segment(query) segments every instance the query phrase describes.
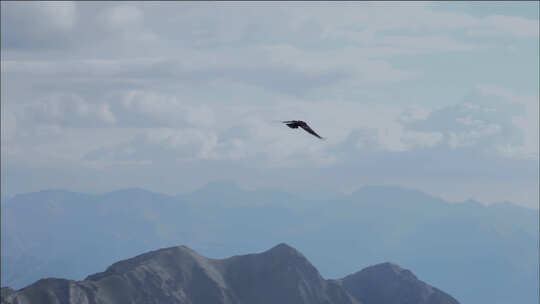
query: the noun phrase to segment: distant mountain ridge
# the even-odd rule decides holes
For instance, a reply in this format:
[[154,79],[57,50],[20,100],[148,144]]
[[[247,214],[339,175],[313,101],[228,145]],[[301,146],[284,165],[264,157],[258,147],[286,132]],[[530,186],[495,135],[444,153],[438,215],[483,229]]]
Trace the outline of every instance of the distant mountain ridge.
[[279,242],[286,242],[301,250],[326,278],[342,278],[353,269],[360,269],[386,261],[391,261],[410,269],[430,284],[442,287],[462,303],[480,303],[503,304],[516,302],[524,304],[536,304],[538,297],[538,211],[504,203],[486,206],[473,201],[450,203],[418,191],[386,186],[364,187],[349,195],[337,196],[333,199],[307,200],[283,192],[266,190],[247,191],[230,184],[218,183],[189,194],[172,196],[134,188],[99,194],[87,194],[65,191],[44,191],[18,195],[2,203],[2,284],[18,289],[44,277],[61,277],[78,280],[113,263],[155,249],[185,244],[207,257],[220,258],[247,252],[259,252]]
[[340,280],[324,280],[316,268],[296,249],[282,243],[262,253],[236,256],[224,259],[209,259],[184,246],[171,247],[150,252],[113,264],[104,272],[91,275],[82,281],[75,281],[55,278],[43,279],[18,291],[2,290],[2,304],[59,303],[128,303],[201,304],[205,303],[224,304],[371,304],[379,303],[394,304],[458,304],[457,300],[447,294],[420,281],[409,270],[402,270],[399,266],[388,263],[376,265]]

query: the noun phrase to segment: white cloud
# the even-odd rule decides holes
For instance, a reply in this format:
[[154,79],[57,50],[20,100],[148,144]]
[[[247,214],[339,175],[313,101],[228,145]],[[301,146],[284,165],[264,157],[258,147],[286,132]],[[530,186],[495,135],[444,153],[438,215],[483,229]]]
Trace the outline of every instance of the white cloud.
[[484,18],[480,21],[480,26],[483,27],[495,29],[501,32],[514,35],[514,36],[531,37],[539,37],[539,29],[540,25],[538,20],[529,19],[520,17],[500,15],[492,15]]
[[446,136],[446,143],[453,148],[474,146],[478,149],[488,153],[501,153],[508,157],[527,158],[538,159],[538,100],[516,95],[509,91],[494,86],[478,85],[464,102],[431,112],[426,119],[405,121],[408,127],[414,130],[439,132]]
[[140,26],[142,22],[143,18],[143,12],[139,8],[132,6],[127,6],[123,5],[113,7],[104,11],[98,18],[106,23],[106,25],[114,29],[119,29],[124,30],[127,28]]
[[539,155],[539,138],[540,138],[538,126],[539,126],[539,100],[531,97],[525,97],[517,95],[511,91],[488,85],[479,85],[478,88],[484,96],[493,96],[500,97],[508,102],[520,107],[522,111],[515,113],[510,113],[510,118],[513,125],[519,129],[522,135],[523,139],[520,144],[501,144],[498,148],[500,152],[509,157],[527,158],[538,159]]
[[211,131],[203,131],[199,129],[191,128],[176,129],[170,128],[151,128],[147,129],[139,129],[130,138],[117,143],[108,144],[99,148],[94,148],[87,152],[82,158],[82,163],[86,166],[104,168],[119,165],[151,165],[155,163],[164,164],[171,166],[181,165],[182,163],[194,161],[200,159],[207,159],[212,158],[214,150],[217,144],[217,136]]
[[7,47],[4,45],[19,47],[24,47],[28,46],[35,47],[39,45],[50,47],[55,47],[54,44],[59,44],[56,46],[63,46],[65,42],[69,37],[77,23],[77,11],[75,3],[71,1],[42,1],[38,2],[2,2],[2,28],[3,44],[2,48]]
[[97,82],[105,79],[116,83],[125,82],[136,83],[142,80],[148,81],[164,79],[167,84],[175,80],[195,83],[224,82],[232,82],[261,87],[270,90],[291,94],[301,94],[307,91],[341,85],[350,86],[382,85],[413,78],[415,73],[395,68],[384,60],[367,60],[359,57],[361,50],[354,48],[316,52],[309,52],[290,45],[269,45],[240,48],[225,48],[217,52],[213,50],[205,50],[195,51],[181,48],[176,50],[176,55],[170,58],[148,57],[142,58],[63,60],[3,60],[2,71],[14,75],[23,75],[61,77],[64,82],[87,81]]
[[491,136],[496,135],[501,132],[501,127],[496,124],[487,124],[482,121],[478,121],[472,126],[472,130],[460,133],[450,132],[448,134],[450,137],[448,143],[450,147],[455,148],[472,146],[476,144],[484,138]]
[[39,124],[73,126],[96,127],[110,125],[116,121],[116,117],[111,111],[109,105],[103,103],[99,104],[88,103],[79,96],[75,94],[52,94],[52,95],[42,98],[36,102],[26,103],[19,106],[15,105],[15,115],[18,122],[28,124]]
[[[125,121],[130,121],[135,125],[146,125],[146,124],[158,126],[183,126],[187,125],[201,127],[211,127],[214,123],[214,113],[211,107],[204,104],[197,104],[190,101],[183,101],[174,96],[169,96],[153,92],[137,91],[128,91],[122,97],[122,108],[117,111],[122,111],[121,115],[125,117]],[[144,120],[140,122],[133,121],[132,118]]]
[[144,43],[150,44],[157,43],[158,38],[156,35],[145,23],[144,11],[136,6],[132,5],[119,5],[110,7],[105,6],[103,10],[96,16],[94,20],[96,27],[103,36],[104,37],[94,37],[105,39],[118,40],[122,41],[135,47],[139,44]]
[[[183,105],[173,97],[154,93],[131,92],[123,99],[121,111],[116,109],[117,125],[137,126],[135,122],[129,122],[130,118],[147,121],[142,137],[124,144],[100,148],[102,155],[112,161],[116,159],[120,161],[124,158],[148,161],[152,159],[194,161],[198,159],[231,160],[245,160],[257,167],[281,167],[326,166],[347,160],[338,158],[333,149],[340,145],[356,130],[370,128],[376,132],[375,145],[383,151],[399,151],[432,146],[440,140],[440,134],[433,132],[418,132],[405,130],[399,121],[403,112],[399,108],[387,106],[366,106],[353,102],[316,102],[292,99],[284,100],[272,105],[252,105],[244,102],[233,108],[226,105],[213,105],[213,109],[220,113],[218,122],[211,119],[206,121],[208,105],[200,104],[196,107]],[[290,130],[275,119],[304,119],[328,141],[322,142],[301,130]],[[131,146],[133,151],[143,151],[135,154],[122,153],[124,145]],[[366,149],[358,142],[357,149]],[[291,113],[295,113],[295,117],[290,117]]]
[[[39,25],[48,25],[55,29],[66,30],[72,29],[76,21],[76,10],[75,3],[71,1],[45,1],[36,3],[36,10],[39,16],[38,19],[44,18],[37,22],[44,22]],[[24,4],[26,5],[31,6],[30,4]]]
[[[413,4],[407,3],[403,4],[391,3],[357,3],[352,5],[346,4],[340,4],[322,5],[314,7],[296,7],[288,8],[291,15],[305,16],[296,22],[300,23],[309,21],[320,24],[323,29],[323,38],[345,38],[361,42],[368,45],[375,44],[385,31],[407,31],[419,35],[406,40],[407,45],[416,40],[420,46],[437,47],[428,43],[429,39],[433,41],[438,39],[448,46],[455,46],[468,48],[466,44],[460,44],[446,36],[433,37],[420,35],[421,32],[434,32],[447,35],[453,32],[461,30],[472,32],[480,35],[485,33],[489,35],[496,33],[500,35],[510,35],[520,37],[538,37],[538,31],[539,25],[537,20],[514,16],[494,15],[483,17],[475,17],[464,13],[439,10],[431,10],[435,6],[441,7],[440,3]],[[391,42],[398,45],[398,42]]]
[[439,132],[422,132],[406,131],[403,135],[402,141],[407,145],[409,149],[419,149],[433,147],[440,143],[444,136]]
[[[353,170],[366,169],[366,176],[379,176],[380,180],[404,173],[418,168],[429,171],[413,173],[426,178],[445,178],[455,173],[454,166],[474,175],[493,164],[484,163],[476,166],[474,157],[503,154],[507,162],[536,159],[538,152],[538,101],[494,86],[480,86],[461,103],[436,110],[439,100],[428,106],[426,97],[434,83],[443,88],[438,94],[449,94],[444,85],[431,80],[455,71],[433,71],[424,66],[448,59],[449,52],[458,52],[474,65],[474,56],[484,56],[478,50],[488,51],[481,39],[473,40],[465,34],[494,35],[521,47],[522,39],[537,38],[538,21],[519,17],[499,16],[475,17],[465,13],[433,10],[430,3],[277,3],[265,6],[231,3],[106,3],[76,2],[57,10],[49,3],[2,3],[3,24],[2,63],[3,86],[9,84],[1,102],[7,102],[10,114],[3,124],[10,130],[2,134],[9,140],[10,166],[31,168],[56,167],[90,168],[110,173],[119,166],[125,169],[141,167],[163,174],[161,168],[172,168],[169,177],[184,177],[183,168],[202,168],[200,179],[213,179],[216,163],[237,170],[242,167],[264,172],[283,169],[288,173],[313,168],[311,174],[337,169],[349,172],[350,183],[359,183]],[[274,120],[303,119],[328,140],[322,142],[301,130],[291,130]],[[436,154],[448,160],[450,169],[421,161]],[[338,184],[344,181],[337,174],[325,176]],[[294,173],[290,180],[302,180],[304,173]],[[415,101],[424,102],[424,106],[414,106]],[[230,171],[219,172],[225,179]],[[472,85],[459,78],[464,87]],[[501,44],[490,39],[490,46]]]

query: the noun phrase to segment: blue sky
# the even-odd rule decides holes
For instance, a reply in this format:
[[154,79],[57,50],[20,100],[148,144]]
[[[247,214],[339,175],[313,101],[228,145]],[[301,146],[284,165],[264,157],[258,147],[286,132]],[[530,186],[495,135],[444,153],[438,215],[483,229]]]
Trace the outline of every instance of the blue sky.
[[[57,188],[88,192],[100,192],[134,186],[167,193],[191,191],[213,180],[231,180],[246,188],[274,187],[310,196],[352,191],[364,185],[391,184],[418,189],[455,202],[471,198],[487,203],[506,200],[529,207],[538,207],[539,2],[443,2],[291,3],[257,2],[196,3],[118,2],[96,4],[85,2],[2,2],[2,184],[6,194]],[[304,119],[328,141],[321,142],[301,132],[282,127],[273,120]]]

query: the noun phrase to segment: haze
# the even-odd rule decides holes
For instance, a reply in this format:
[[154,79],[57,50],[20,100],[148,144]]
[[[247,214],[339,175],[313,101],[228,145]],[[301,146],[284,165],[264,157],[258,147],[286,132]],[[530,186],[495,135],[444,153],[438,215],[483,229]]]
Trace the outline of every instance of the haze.
[[[58,188],[95,194],[133,186],[169,194],[186,193],[215,180],[232,180],[245,189],[276,188],[313,198],[351,192],[365,185],[393,185],[420,190],[451,201],[473,199],[488,203],[506,201],[537,209],[538,203],[539,3],[535,2],[447,3],[414,2],[354,3],[138,2],[91,3],[87,2],[2,2],[2,195]],[[286,128],[274,120],[306,120],[326,141]]]

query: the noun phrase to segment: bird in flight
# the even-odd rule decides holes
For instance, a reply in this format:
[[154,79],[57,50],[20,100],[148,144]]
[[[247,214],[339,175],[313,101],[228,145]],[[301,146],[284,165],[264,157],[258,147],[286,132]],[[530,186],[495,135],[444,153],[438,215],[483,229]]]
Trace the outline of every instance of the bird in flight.
[[308,126],[308,124],[303,121],[297,120],[293,120],[291,121],[282,121],[282,123],[286,124],[289,128],[298,129],[296,128],[300,127],[309,133],[320,139],[323,139],[324,141],[324,138],[320,136],[313,130]]

